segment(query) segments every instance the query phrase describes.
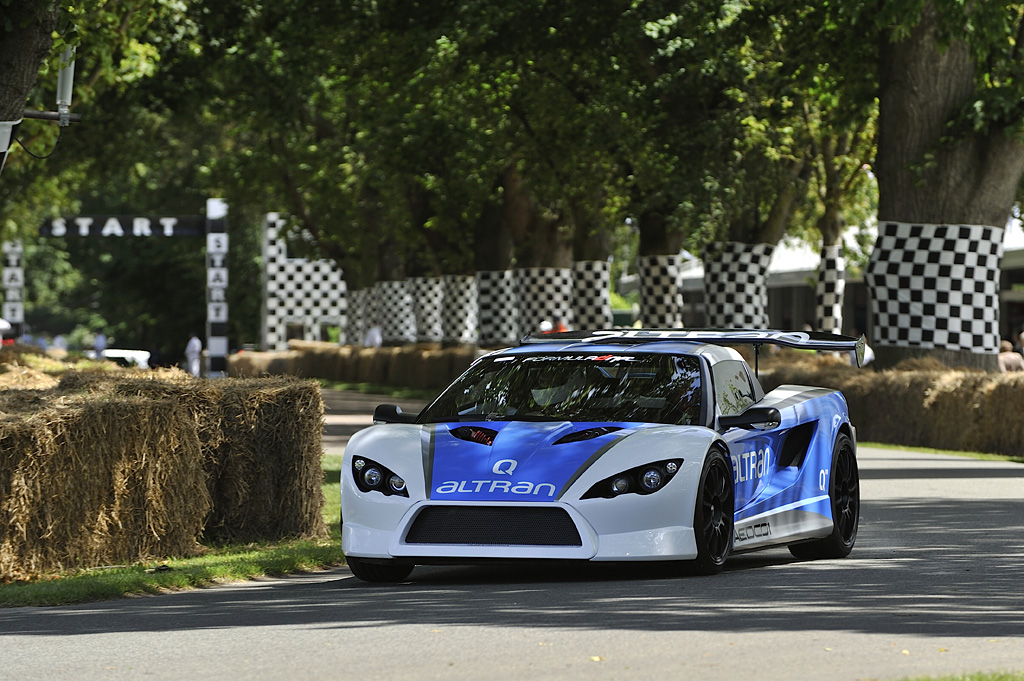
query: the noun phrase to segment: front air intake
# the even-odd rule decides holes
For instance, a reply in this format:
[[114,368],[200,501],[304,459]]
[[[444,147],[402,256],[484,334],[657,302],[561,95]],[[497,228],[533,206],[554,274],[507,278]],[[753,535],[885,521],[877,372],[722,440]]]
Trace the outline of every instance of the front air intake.
[[582,546],[582,541],[575,525],[567,512],[561,508],[528,507],[428,506],[417,515],[406,537],[406,544],[423,544],[497,546]]
[[564,436],[554,443],[557,445],[594,439],[616,431],[621,430],[621,427],[609,426],[604,427],[596,427],[572,432]]

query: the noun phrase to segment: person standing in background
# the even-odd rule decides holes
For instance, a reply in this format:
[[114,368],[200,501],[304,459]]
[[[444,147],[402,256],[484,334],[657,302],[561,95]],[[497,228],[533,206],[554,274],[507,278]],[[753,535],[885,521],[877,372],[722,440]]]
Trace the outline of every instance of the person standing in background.
[[94,338],[93,347],[96,359],[102,359],[107,346],[107,339],[105,335],[101,330],[95,334]]
[[1018,353],[1013,350],[1013,344],[1007,340],[1002,340],[1000,346],[1000,351],[998,355],[998,361],[999,369],[1001,373],[1024,371],[1024,358]]
[[200,377],[200,360],[202,349],[202,343],[194,332],[190,337],[186,346],[185,353],[189,373],[195,377]]

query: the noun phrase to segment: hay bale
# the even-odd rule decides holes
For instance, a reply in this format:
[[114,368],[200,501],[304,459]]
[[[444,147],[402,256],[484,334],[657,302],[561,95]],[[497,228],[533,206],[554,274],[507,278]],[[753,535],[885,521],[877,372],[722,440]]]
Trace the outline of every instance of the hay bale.
[[342,359],[343,355],[339,352],[340,346],[334,343],[315,341],[303,341],[294,339],[289,341],[289,349],[295,351],[296,355],[295,368],[295,375],[307,377],[315,377],[330,380],[340,380]]
[[15,363],[1,363],[0,368],[0,388],[43,389],[53,388],[58,384],[58,380],[49,374]]
[[998,379],[991,381],[980,388],[977,394],[978,409],[974,415],[973,437],[983,440],[984,444],[968,443],[966,449],[977,450],[983,445],[986,451],[1019,456],[1024,452],[1024,419],[1020,418],[1021,405],[1024,404],[1024,374],[1018,373],[998,374]]
[[443,387],[460,375],[477,359],[485,353],[475,346],[465,345],[450,348],[451,359],[450,376],[443,386],[436,386]]
[[1024,447],[1024,423],[1017,416],[1018,406],[1024,402],[1024,376],[983,372],[969,369],[952,369],[929,358],[915,358],[903,362],[897,367],[879,372],[813,361],[772,364],[769,370],[760,372],[762,385],[768,390],[785,383],[833,388],[843,392],[860,440],[943,449],[984,452],[1007,455],[1019,455]]
[[10,579],[63,568],[134,562],[170,555],[188,555],[199,550],[199,540],[272,541],[290,537],[318,537],[327,535],[322,518],[322,449],[323,405],[318,384],[293,378],[199,380],[182,372],[134,374],[78,372],[64,376],[58,388],[48,391],[0,391],[0,579]]
[[375,348],[336,345],[332,343],[292,340],[287,352],[263,353],[245,353],[231,356],[228,361],[228,374],[233,377],[248,377],[274,375],[286,375],[308,377],[352,383],[364,383],[430,390],[439,390],[445,387],[484,352],[474,346],[466,345],[443,348],[438,343],[423,343]]
[[253,377],[266,376],[299,375],[295,365],[301,354],[297,351],[273,352],[262,352],[250,351],[227,356],[227,374],[232,377]]
[[92,392],[177,399],[192,418],[201,445],[208,490],[214,504],[202,533],[205,541],[270,541],[293,537],[319,537],[327,533],[322,518],[322,450],[323,404],[318,383],[289,377],[272,378],[200,380],[187,376],[179,381],[157,381],[135,376],[106,381],[95,375],[77,380],[88,385]]
[[417,389],[434,390],[439,390],[447,385],[452,380],[451,355],[448,351],[439,349],[428,349],[422,353],[419,359],[419,365],[414,373],[414,385],[409,386]]
[[296,537],[322,537],[327,531],[322,518],[322,451],[323,403],[318,385],[312,381],[276,380],[235,381],[223,384],[220,405],[221,446],[208,452],[207,473],[214,506],[204,532],[204,538],[214,541],[250,541]]
[[151,400],[136,398],[109,398],[101,401],[82,399],[37,412],[28,418],[0,422],[0,448],[18,453],[3,460],[0,478],[5,492],[0,509],[0,578],[12,578],[66,568],[141,561],[169,555],[191,555],[199,550],[197,539],[211,504],[206,488],[199,442],[190,419],[174,400]]
[[391,381],[401,381],[405,387],[414,387],[421,382],[420,377],[423,367],[422,359],[424,350],[420,345],[398,346],[390,356],[388,366],[388,376]]

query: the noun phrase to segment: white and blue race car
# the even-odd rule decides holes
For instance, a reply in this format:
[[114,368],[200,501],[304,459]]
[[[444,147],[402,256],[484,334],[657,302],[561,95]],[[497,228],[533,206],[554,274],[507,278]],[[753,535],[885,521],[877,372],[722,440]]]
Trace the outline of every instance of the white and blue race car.
[[383,404],[374,412],[375,425],[355,433],[346,449],[341,477],[342,547],[354,576],[370,582],[392,582],[406,579],[416,564],[480,563],[532,559],[595,561],[686,561],[698,574],[718,573],[731,554],[785,544],[799,558],[846,557],[856,541],[860,501],[855,431],[840,391],[786,384],[765,395],[755,373],[732,345],[773,344],[863,356],[863,340],[829,334],[768,331],[686,330],[606,330],[527,337],[520,346],[488,354],[477,361],[416,416]]

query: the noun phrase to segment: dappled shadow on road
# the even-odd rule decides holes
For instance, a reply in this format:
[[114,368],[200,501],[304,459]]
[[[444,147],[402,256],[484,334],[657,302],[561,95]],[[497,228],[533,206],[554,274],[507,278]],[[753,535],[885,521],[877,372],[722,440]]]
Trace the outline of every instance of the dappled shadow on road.
[[864,504],[859,544],[848,559],[798,563],[783,549],[733,557],[725,573],[712,577],[679,576],[667,566],[565,566],[417,567],[408,583],[376,586],[353,579],[347,570],[174,594],[81,606],[45,609],[25,608],[0,611],[0,633],[64,635],[134,631],[208,630],[291,624],[316,628],[350,628],[390,624],[519,626],[651,631],[843,631],[941,636],[1017,637],[1024,627],[1019,571],[1024,561],[1024,508],[1019,501],[910,500]]

